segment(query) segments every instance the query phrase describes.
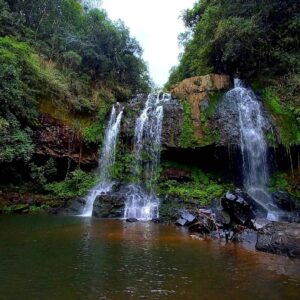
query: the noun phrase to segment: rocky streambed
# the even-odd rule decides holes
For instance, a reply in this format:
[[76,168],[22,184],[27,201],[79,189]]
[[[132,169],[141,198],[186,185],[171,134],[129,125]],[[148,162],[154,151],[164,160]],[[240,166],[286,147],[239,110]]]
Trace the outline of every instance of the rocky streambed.
[[[246,193],[240,189],[227,192],[223,197],[214,200],[211,206],[201,206],[193,202],[183,201],[182,199],[168,195],[161,198],[160,209],[160,217],[151,221],[158,223],[177,224],[175,225],[187,228],[191,235],[200,239],[219,239],[228,242],[241,243],[261,251],[277,254],[286,255],[292,258],[300,258],[300,209],[295,200],[288,193],[282,192],[273,193],[272,197],[275,204],[285,212],[284,216],[281,221],[271,221],[266,218],[266,214],[259,208],[254,200]],[[123,218],[126,198],[126,196],[130,190],[127,184],[115,184],[111,192],[98,196],[95,200],[94,205],[93,216],[97,218]],[[67,211],[68,214],[78,214],[84,204],[84,200],[76,199]],[[139,221],[130,219],[129,222]]]

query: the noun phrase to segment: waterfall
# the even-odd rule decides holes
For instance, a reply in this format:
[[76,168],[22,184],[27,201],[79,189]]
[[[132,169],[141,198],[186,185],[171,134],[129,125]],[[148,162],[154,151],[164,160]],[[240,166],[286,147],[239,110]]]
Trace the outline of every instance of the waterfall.
[[260,103],[252,90],[243,86],[243,82],[239,79],[235,79],[234,84],[234,89],[230,90],[226,95],[226,97],[231,99],[236,103],[238,111],[240,132],[240,143],[243,162],[243,178],[244,186],[250,196],[262,207],[266,210],[269,219],[273,220],[278,219],[278,212],[273,203],[271,197],[267,191],[267,187],[269,176],[267,158],[267,144],[264,137],[263,129],[265,125],[265,119],[261,103]]
[[83,210],[82,215],[88,217],[92,216],[94,202],[97,196],[108,192],[111,190],[113,183],[111,179],[110,172],[111,168],[115,161],[115,154],[118,135],[119,135],[121,119],[122,119],[123,109],[117,114],[115,106],[113,106],[108,124],[106,130],[100,157],[99,162],[99,166],[98,171],[100,179],[100,183],[93,188],[88,194],[85,198],[86,202],[85,206]]
[[141,220],[148,220],[159,217],[159,200],[155,194],[153,184],[155,183],[160,161],[161,139],[163,115],[163,102],[169,100],[172,95],[165,93],[151,93],[148,97],[143,110],[136,121],[134,135],[134,155],[135,163],[133,167],[133,174],[137,182],[144,183],[147,189],[136,183],[129,186],[129,191],[126,198],[124,218],[133,218]]

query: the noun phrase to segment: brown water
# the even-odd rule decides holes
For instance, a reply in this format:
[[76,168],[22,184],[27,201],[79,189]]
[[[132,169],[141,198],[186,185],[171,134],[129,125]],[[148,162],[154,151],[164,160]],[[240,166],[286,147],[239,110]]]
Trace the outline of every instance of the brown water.
[[130,224],[115,220],[88,220],[80,218],[27,216],[0,216],[0,299],[148,299],[231,299],[300,299],[300,262],[283,257],[247,250],[231,244],[194,240],[182,228],[147,223],[138,223]]

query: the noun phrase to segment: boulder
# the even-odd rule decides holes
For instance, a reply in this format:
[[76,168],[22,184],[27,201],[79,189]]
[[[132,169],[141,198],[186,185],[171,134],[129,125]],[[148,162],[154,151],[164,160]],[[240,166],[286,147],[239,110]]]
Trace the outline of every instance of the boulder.
[[73,200],[70,205],[65,211],[67,214],[74,215],[78,215],[82,213],[85,203],[85,199],[80,197],[78,197]]
[[119,183],[115,183],[112,187],[110,191],[97,196],[94,202],[93,211],[93,216],[97,218],[122,218],[124,215],[124,210],[125,206],[126,196],[128,189],[127,185],[124,185]]
[[138,222],[138,219],[134,218],[129,218],[125,220],[127,221],[125,222],[133,223]]
[[300,224],[296,223],[278,222],[273,222],[268,224],[259,230],[257,236],[256,249],[262,251],[276,254],[287,255],[294,258],[300,258]]
[[124,214],[125,200],[124,196],[112,192],[112,193],[105,194],[103,195],[99,195],[95,200],[93,208],[93,216],[97,218],[122,218]]
[[221,200],[221,203],[224,210],[230,215],[230,219],[235,222],[239,224],[246,225],[252,227],[252,220],[255,219],[255,215],[253,203],[255,201],[247,194],[238,189],[236,190],[227,192]]

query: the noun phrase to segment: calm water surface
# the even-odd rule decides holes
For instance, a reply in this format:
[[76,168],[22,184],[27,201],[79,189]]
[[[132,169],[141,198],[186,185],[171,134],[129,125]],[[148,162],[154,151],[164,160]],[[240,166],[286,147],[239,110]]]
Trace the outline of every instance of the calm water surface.
[[115,220],[89,220],[81,218],[34,216],[0,216],[0,299],[150,299],[201,299],[205,300],[230,299],[300,299],[300,263],[282,257],[246,250],[238,246],[195,240],[180,228],[149,223],[136,223],[130,224]]

